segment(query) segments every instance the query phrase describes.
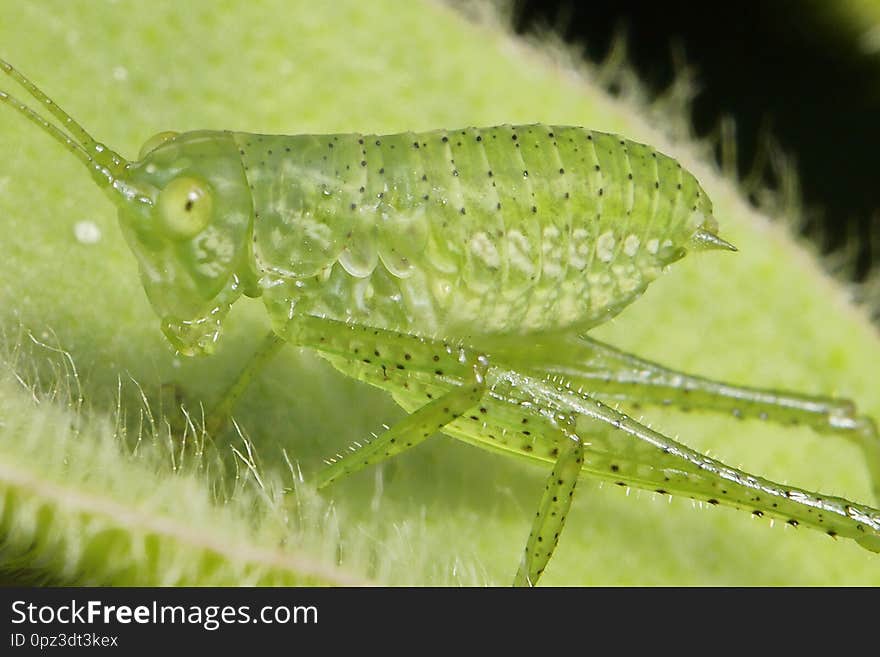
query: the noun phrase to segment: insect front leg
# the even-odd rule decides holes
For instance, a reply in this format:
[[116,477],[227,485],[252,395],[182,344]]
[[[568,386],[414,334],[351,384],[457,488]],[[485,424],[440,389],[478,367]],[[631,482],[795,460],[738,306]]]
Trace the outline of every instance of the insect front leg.
[[560,429],[566,437],[559,449],[559,456],[548,478],[527,542],[522,560],[513,582],[513,586],[534,586],[550,559],[556,547],[572,502],[574,490],[581,472],[584,458],[584,445],[581,439],[574,431],[575,419],[569,415],[561,424]]
[[750,417],[786,425],[807,425],[819,433],[839,435],[857,444],[863,451],[876,500],[880,500],[880,435],[873,420],[866,416],[859,416],[852,401],[792,392],[732,385],[680,372],[624,352],[613,347],[585,336],[565,334],[540,337],[534,344],[514,350],[503,344],[501,348],[504,358],[515,362],[522,370],[560,376],[604,398],[644,405],[673,406],[686,410],[703,410],[729,413],[738,418]]
[[248,362],[211,411],[206,420],[206,430],[209,435],[216,435],[225,425],[229,418],[234,406],[248,386],[258,373],[285,344],[285,340],[273,331],[269,332],[264,338],[256,352],[252,355]]

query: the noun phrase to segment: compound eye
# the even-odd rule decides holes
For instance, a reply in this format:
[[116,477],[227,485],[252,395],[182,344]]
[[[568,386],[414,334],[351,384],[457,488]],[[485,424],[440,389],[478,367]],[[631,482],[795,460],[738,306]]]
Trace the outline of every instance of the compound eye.
[[174,131],[163,131],[154,135],[143,144],[140,150],[138,158],[140,160],[144,159],[148,154],[166,142],[176,137],[179,133]]
[[183,240],[192,238],[202,231],[211,221],[213,201],[209,184],[201,179],[189,176],[182,176],[171,181],[160,193],[157,206],[161,228],[172,240]]

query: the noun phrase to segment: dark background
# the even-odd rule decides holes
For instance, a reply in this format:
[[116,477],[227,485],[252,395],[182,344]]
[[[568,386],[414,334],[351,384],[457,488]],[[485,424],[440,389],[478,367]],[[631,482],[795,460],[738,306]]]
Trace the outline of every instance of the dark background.
[[[880,131],[880,57],[862,49],[860,29],[843,21],[834,11],[834,0],[755,0],[727,3],[668,0],[653,2],[630,0],[521,0],[515,4],[514,23],[519,33],[550,27],[568,41],[582,45],[588,60],[602,61],[614,39],[622,33],[627,37],[628,60],[651,91],[661,93],[675,79],[675,49],[694,70],[699,92],[693,102],[692,123],[699,136],[717,135],[720,119],[726,115],[736,120],[738,170],[743,177],[760,161],[771,139],[794,159],[807,212],[804,231],[825,253],[857,240],[854,267],[842,273],[858,280],[864,277],[871,262],[880,264],[880,197],[877,162]],[[760,166],[763,183],[773,188],[779,182],[771,166]]]

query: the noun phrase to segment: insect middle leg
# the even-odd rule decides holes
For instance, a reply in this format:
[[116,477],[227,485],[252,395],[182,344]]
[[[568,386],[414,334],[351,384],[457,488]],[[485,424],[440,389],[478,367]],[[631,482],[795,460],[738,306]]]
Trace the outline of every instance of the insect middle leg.
[[[480,443],[478,426],[484,430],[496,424],[504,431],[517,432],[517,420],[511,420],[506,414],[527,413],[544,428],[537,436],[553,454],[555,463],[546,485],[514,584],[519,586],[534,585],[551,557],[563,528],[575,487],[583,467],[584,444],[574,430],[575,417],[555,413],[548,407],[533,408],[528,398],[489,398],[489,385],[503,369],[490,367],[488,357],[470,349],[399,333],[308,317],[293,320],[287,335],[298,344],[314,348],[340,370],[391,392],[405,408],[415,408],[410,415],[373,440],[332,461],[319,476],[318,486],[323,487],[340,477],[387,459],[420,443],[438,431],[449,432],[451,425],[465,423],[472,442]],[[476,406],[481,407],[465,418],[465,413]],[[429,401],[419,400],[427,389]]]
[[819,433],[839,435],[858,445],[864,454],[875,498],[880,501],[880,435],[873,420],[866,416],[858,416],[853,401],[775,390],[732,385],[680,372],[624,352],[611,346],[584,336],[563,334],[542,337],[527,345],[493,345],[492,350],[507,361],[515,362],[522,371],[559,376],[603,398],[646,405],[671,406],[687,410],[696,409],[730,413],[739,418],[751,417],[786,425],[807,425]]
[[556,547],[572,502],[573,494],[583,466],[584,456],[584,443],[574,431],[575,419],[570,416],[564,420],[565,428],[560,428],[566,437],[561,444],[556,462],[547,480],[540,504],[528,538],[522,560],[513,582],[513,586],[534,586],[550,559]]
[[[324,487],[340,477],[385,460],[419,444],[460,417],[479,402],[486,390],[487,357],[461,346],[420,338],[413,335],[302,315],[291,320],[284,330],[284,337],[298,345],[313,348],[343,372],[384,389],[409,393],[419,391],[424,395],[421,406],[412,411],[410,415],[373,440],[356,446],[347,453],[332,460],[319,476],[318,487]],[[425,388],[425,380],[442,383],[440,387]]]
[[339,478],[357,471],[367,466],[379,463],[419,444],[460,417],[479,402],[485,391],[485,373],[488,361],[478,357],[473,366],[473,378],[469,381],[421,407],[374,439],[333,460],[319,474],[317,488],[323,488]]

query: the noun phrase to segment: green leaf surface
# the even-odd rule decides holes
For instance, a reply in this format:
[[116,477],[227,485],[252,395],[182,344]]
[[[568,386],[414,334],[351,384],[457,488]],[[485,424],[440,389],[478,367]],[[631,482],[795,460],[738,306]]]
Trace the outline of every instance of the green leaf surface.
[[[507,584],[512,580],[543,485],[544,468],[490,454],[439,436],[381,468],[360,472],[317,497],[307,483],[324,459],[403,414],[384,394],[341,376],[312,355],[286,349],[249,390],[235,414],[248,443],[231,431],[200,462],[167,431],[160,413],[152,429],[133,380],[153,400],[162,383],[178,383],[193,410],[212,401],[256,346],[268,324],[258,301],[235,304],[219,351],[208,359],[178,359],[164,341],[138,282],[137,268],[116,226],[115,211],[70,154],[10,109],[0,106],[0,323],[4,362],[0,379],[0,561],[5,570],[52,581],[110,584],[318,583]],[[99,139],[130,158],[150,135],[163,130],[226,129],[271,133],[378,132],[530,122],[582,125],[627,135],[677,157],[697,175],[714,201],[723,236],[741,248],[738,254],[701,253],[673,266],[637,303],[595,333],[601,339],[667,365],[732,382],[851,397],[865,412],[880,419],[880,338],[841,287],[824,276],[818,262],[790,239],[785,226],[753,211],[688,142],[667,140],[658,114],[604,94],[594,74],[515,39],[496,25],[470,23],[446,6],[430,2],[156,1],[152,3],[1,0],[0,55],[21,69]],[[542,584],[880,584],[880,558],[847,541],[750,517],[749,513],[582,481],[558,550]],[[870,504],[867,472],[855,446],[803,429],[645,408],[640,412],[651,426],[747,471]],[[84,404],[61,402],[78,382]],[[144,445],[133,450],[142,414]],[[7,81],[0,88],[25,97]]]

